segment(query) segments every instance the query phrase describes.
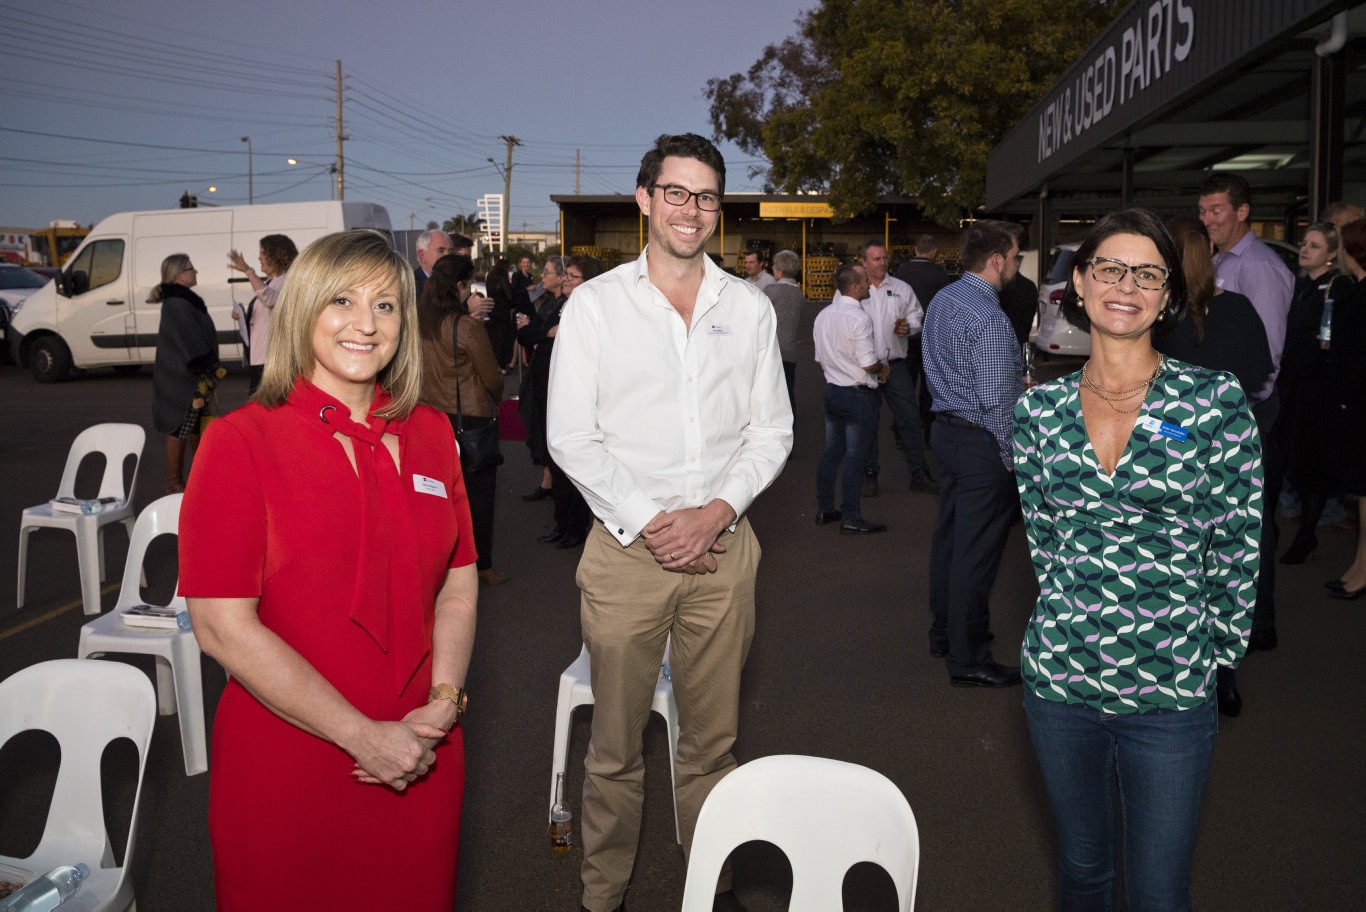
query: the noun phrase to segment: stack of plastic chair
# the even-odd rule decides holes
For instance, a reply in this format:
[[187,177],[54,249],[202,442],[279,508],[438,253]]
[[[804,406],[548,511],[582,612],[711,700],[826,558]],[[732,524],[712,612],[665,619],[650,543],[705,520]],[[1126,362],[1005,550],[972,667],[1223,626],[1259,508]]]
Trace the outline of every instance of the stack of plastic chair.
[[[560,678],[548,811],[554,807],[557,776],[565,772],[569,738],[574,708],[585,705],[592,705],[595,701],[591,686],[589,654],[586,645],[575,660],[565,669]],[[668,735],[671,782],[676,784],[675,759],[678,743],[678,713],[671,680],[667,674],[669,647],[667,641],[660,675],[656,683],[651,709],[665,719]],[[681,829],[675,792],[674,799],[676,841],[681,844]]]
[[775,755],[738,766],[715,786],[701,808],[690,854],[681,912],[710,912],[721,867],[736,846],[755,840],[768,841],[786,853],[794,876],[789,912],[829,912],[843,908],[842,887],[848,869],[858,862],[871,862],[884,867],[895,885],[901,912],[913,910],[919,860],[918,828],[910,806],[897,786],[881,774],[862,766],[829,759],[795,755]]
[[[62,905],[61,909],[120,912],[134,902],[132,882],[126,875],[133,858],[139,799],[149,744],[156,717],[155,695],[146,675],[125,664],[64,659],[40,663],[21,670],[0,683],[0,746],[24,730],[43,730],[53,734],[60,748],[60,764],[43,834],[35,851],[25,858],[0,857],[0,863],[40,875],[59,866],[84,862],[92,872],[77,893]],[[110,741],[128,738],[138,751],[138,776],[122,866],[116,866],[104,819],[100,761]],[[0,781],[0,803],[5,800],[5,789],[13,784]]]
[[[55,512],[49,502],[25,509],[22,514],[19,545],[17,591],[17,608],[24,606],[28,538],[34,529],[47,527],[65,529],[75,534],[82,596],[85,614],[97,614],[101,611],[100,584],[106,578],[103,536],[104,526],[121,521],[131,537],[134,515],[133,498],[136,485],[137,471],[145,441],[145,431],[139,425],[110,423],[92,426],[78,434],[70,449],[56,497],[74,497],[78,470],[85,456],[102,452],[106,460],[97,498],[117,498],[121,501],[93,514]],[[134,456],[133,482],[124,490],[124,461],[130,455]]]
[[[191,775],[206,772],[208,765],[201,672],[201,652],[193,633],[179,628],[142,627],[125,624],[121,616],[123,609],[142,604],[139,581],[148,546],[158,535],[177,534],[182,494],[173,494],[161,498],[149,505],[138,518],[133,533],[121,589],[115,608],[82,626],[77,657],[86,658],[108,654],[141,654],[155,656],[156,662],[158,704],[162,715],[178,714],[186,774]],[[178,610],[185,610],[185,600],[177,594],[168,604]]]

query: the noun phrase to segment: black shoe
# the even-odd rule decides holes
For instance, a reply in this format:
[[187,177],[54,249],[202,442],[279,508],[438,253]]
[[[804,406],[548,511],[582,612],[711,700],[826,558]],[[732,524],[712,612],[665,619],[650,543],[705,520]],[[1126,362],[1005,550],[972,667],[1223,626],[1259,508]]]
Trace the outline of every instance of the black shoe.
[[1325,588],[1331,591],[1335,590],[1340,591],[1345,589],[1345,583],[1339,579],[1332,579],[1324,583]]
[[1304,537],[1296,536],[1289,547],[1279,559],[1281,564],[1288,565],[1294,565],[1301,564],[1312,557],[1317,545],[1317,536],[1311,533]]
[[715,895],[713,906],[713,912],[747,912],[746,908],[738,899],[733,890],[729,890]]
[[867,473],[864,477],[861,492],[861,497],[875,497],[878,493],[878,476],[874,473]]
[[583,545],[585,539],[583,535],[575,533],[565,533],[556,545],[557,549],[565,550],[577,548]]
[[533,492],[522,496],[522,500],[528,502],[536,502],[548,498],[553,494],[551,489],[538,486]]
[[817,526],[840,521],[842,517],[842,512],[837,511],[826,511],[817,513],[815,519]]
[[940,494],[940,487],[927,468],[913,470],[908,490],[915,492],[922,492],[936,495]]
[[[621,904],[614,910],[611,912],[626,912],[625,904],[623,899]],[[581,912],[592,912],[585,906],[581,906]]]
[[1249,637],[1247,652],[1274,650],[1278,644],[1278,637],[1275,630],[1253,631]]
[[550,532],[538,536],[537,541],[546,544],[551,544],[559,542],[565,537],[565,533],[563,529],[557,527]]
[[998,688],[1016,685],[1022,683],[1018,667],[1000,665],[993,661],[988,661],[978,669],[964,674],[950,675],[950,685],[957,687],[981,687]]
[[1216,668],[1216,692],[1219,713],[1231,717],[1236,717],[1240,714],[1242,706],[1242,699],[1237,689],[1236,673],[1234,669],[1221,665]]
[[881,523],[869,522],[865,520],[854,520],[841,522],[840,535],[863,535],[880,533],[886,531],[886,525]]
[[1337,588],[1329,590],[1328,595],[1333,598],[1341,600],[1354,600],[1366,593],[1366,586],[1355,589],[1349,590],[1344,587]]

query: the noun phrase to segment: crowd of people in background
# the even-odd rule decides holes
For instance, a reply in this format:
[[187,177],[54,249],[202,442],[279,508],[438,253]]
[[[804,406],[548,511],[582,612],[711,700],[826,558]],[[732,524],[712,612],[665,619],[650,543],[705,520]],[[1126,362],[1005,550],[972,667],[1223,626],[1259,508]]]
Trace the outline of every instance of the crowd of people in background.
[[[753,631],[753,582],[759,557],[743,511],[779,471],[790,449],[804,305],[801,256],[746,250],[729,276],[704,253],[724,196],[724,162],[706,139],[665,135],[643,161],[636,196],[651,236],[639,260],[609,272],[592,256],[496,258],[477,273],[469,238],[432,229],[419,236],[412,269],[373,231],[330,235],[300,253],[284,234],[260,238],[259,273],[234,249],[228,265],[246,275],[253,297],[234,311],[249,368],[252,402],[210,438],[185,505],[182,582],[203,647],[233,673],[214,737],[213,833],[220,906],[262,908],[253,859],[270,843],[296,853],[300,815],[280,811],[331,793],[332,783],[245,800],[260,772],[245,739],[267,737],[289,761],[313,769],[319,734],[351,757],[350,780],[388,787],[335,794],[340,803],[419,827],[453,859],[464,768],[457,736],[478,586],[508,582],[492,561],[499,457],[462,467],[418,403],[443,414],[457,435],[497,426],[507,375],[520,368],[519,415],[539,482],[523,501],[553,500],[554,522],[539,542],[584,551],[578,574],[597,705],[585,795],[584,909],[617,909],[630,876],[639,807],[639,728],[667,638],[672,637],[683,735],[678,790],[689,830],[704,794],[730,766],[739,676]],[[1240,175],[1218,171],[1205,180],[1192,211],[1163,220],[1141,208],[1102,217],[1076,249],[1061,314],[1091,337],[1091,354],[1080,370],[1036,387],[1025,370],[1038,287],[1020,274],[1022,230],[1008,221],[976,220],[961,233],[955,278],[938,265],[936,238],[925,234],[894,273],[887,243],[871,239],[834,275],[835,296],[815,314],[812,351],[822,375],[825,440],[816,472],[816,522],[855,536],[887,531],[863,512],[863,499],[878,496],[880,407],[885,401],[910,490],[939,498],[929,557],[928,647],[955,687],[1024,687],[1024,709],[1058,830],[1061,906],[1102,907],[1115,894],[1117,845],[1131,908],[1188,908],[1190,858],[1219,714],[1242,712],[1235,670],[1248,653],[1276,649],[1274,565],[1303,563],[1317,547],[1317,523],[1331,497],[1355,496],[1366,520],[1366,224],[1356,206],[1333,204],[1303,231],[1296,275],[1251,231],[1251,188]],[[153,387],[153,426],[166,436],[167,492],[186,491],[186,465],[212,408],[219,344],[188,255],[170,254],[149,300],[162,304]],[[1015,665],[993,654],[989,601],[1011,525],[1021,518],[1041,590]],[[359,514],[330,523],[286,483],[296,447],[317,450],[318,467],[361,483]],[[284,560],[349,525],[354,581]],[[714,415],[717,450],[701,449],[705,484],[676,464],[692,446],[675,413]],[[275,607],[291,593],[331,586],[339,612],[301,624]],[[1324,584],[1328,598],[1366,595],[1366,534],[1359,534],[1354,562]],[[454,816],[381,797],[438,781]],[[714,312],[727,321],[679,351],[671,327]],[[1284,494],[1300,504],[1297,532],[1279,555],[1277,513]],[[277,529],[264,518],[293,504],[309,521]],[[410,493],[392,469],[421,463]],[[354,643],[319,640],[340,619]],[[738,363],[754,387],[728,388]],[[722,881],[717,908],[740,908]],[[689,391],[670,365],[705,383]],[[271,576],[278,561],[302,569]],[[424,540],[420,554],[394,546]]]

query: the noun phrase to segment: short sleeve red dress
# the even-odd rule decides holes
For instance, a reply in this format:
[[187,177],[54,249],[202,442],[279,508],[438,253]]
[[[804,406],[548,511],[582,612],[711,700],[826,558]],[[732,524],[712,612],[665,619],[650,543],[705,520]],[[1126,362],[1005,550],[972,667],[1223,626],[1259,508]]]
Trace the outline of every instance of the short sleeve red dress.
[[[426,701],[431,679],[430,645],[435,599],[448,569],[475,562],[470,517],[451,426],[445,416],[424,406],[381,430],[401,438],[397,486],[389,478],[379,511],[363,509],[369,493],[326,418],[347,414],[339,403],[302,381],[288,403],[275,409],[252,404],[212,422],[194,464],[180,519],[180,593],[192,597],[257,597],[259,617],[368,717],[395,721]],[[453,909],[464,776],[463,740],[459,726],[437,747],[433,770],[403,792],[352,780],[353,760],[342,749],[279,718],[232,678],[217,708],[211,746],[209,826],[219,912],[376,909],[443,910]],[[374,589],[376,560],[383,574],[411,582],[397,602],[389,586],[388,617],[356,619],[368,601],[364,588]],[[422,648],[403,657],[396,630],[420,624]],[[377,554],[375,534],[382,534],[386,552]],[[393,464],[381,443],[377,456]],[[377,392],[375,409],[387,399]]]

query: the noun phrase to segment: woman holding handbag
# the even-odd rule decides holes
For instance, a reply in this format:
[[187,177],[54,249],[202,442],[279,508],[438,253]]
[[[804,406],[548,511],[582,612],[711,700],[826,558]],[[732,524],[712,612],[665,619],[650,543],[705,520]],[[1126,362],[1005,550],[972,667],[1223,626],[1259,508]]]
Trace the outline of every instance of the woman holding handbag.
[[418,326],[422,349],[422,380],[419,402],[447,413],[456,432],[476,543],[478,578],[486,585],[498,585],[511,579],[493,568],[492,551],[497,467],[504,460],[498,450],[497,414],[503,387],[503,377],[482,320],[470,314],[474,268],[470,256],[451,254],[438,259],[418,301]]

